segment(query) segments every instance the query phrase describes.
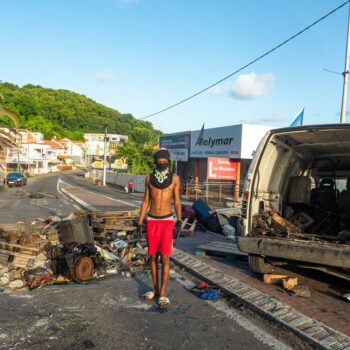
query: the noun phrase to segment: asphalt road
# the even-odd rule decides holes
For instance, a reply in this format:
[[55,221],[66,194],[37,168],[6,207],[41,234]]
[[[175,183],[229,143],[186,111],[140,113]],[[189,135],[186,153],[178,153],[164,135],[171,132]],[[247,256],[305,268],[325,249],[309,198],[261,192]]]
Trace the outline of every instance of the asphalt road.
[[[57,174],[51,174],[38,177],[28,178],[28,185],[21,187],[12,187],[0,192],[0,208],[1,212],[0,219],[0,224],[32,220],[39,217],[46,217],[52,215],[63,214],[78,210],[79,208],[76,203],[58,192],[57,185],[59,177]],[[39,193],[43,194],[43,198],[35,199],[30,197],[30,195]]]
[[[304,349],[309,348],[289,333],[278,328],[246,310],[230,306],[223,297],[219,302],[205,302],[189,292],[187,288],[195,279],[179,269],[169,282],[168,295],[172,304],[166,311],[162,311],[153,303],[146,303],[140,296],[151,288],[151,279],[148,273],[141,273],[131,278],[116,276],[93,281],[87,284],[71,284],[63,286],[49,286],[29,292],[16,293],[0,288],[0,349],[41,349],[217,349]],[[1,213],[1,222],[9,222],[29,220],[59,213],[66,213],[79,209],[77,205],[58,190],[59,175],[49,175],[31,179],[25,188],[12,188],[0,193]],[[116,190],[98,188],[98,192],[105,194],[101,208],[107,209],[108,197],[113,203],[113,209],[127,209],[134,208],[140,204],[141,198],[131,197]],[[90,195],[97,187],[86,184],[69,174],[60,177],[68,187],[74,185],[80,192],[89,191]],[[44,199],[29,199],[30,193],[45,193]]]

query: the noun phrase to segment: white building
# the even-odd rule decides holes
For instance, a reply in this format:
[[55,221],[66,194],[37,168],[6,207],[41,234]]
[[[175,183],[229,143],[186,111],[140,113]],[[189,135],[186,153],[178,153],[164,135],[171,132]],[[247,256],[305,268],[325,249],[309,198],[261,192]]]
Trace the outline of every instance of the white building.
[[79,164],[83,163],[84,159],[84,142],[78,141],[72,141],[67,138],[65,138],[61,140],[54,140],[54,139],[51,141],[56,141],[64,147],[64,153],[60,155],[59,159],[64,159],[66,163],[72,163]]
[[43,141],[39,142],[35,142],[23,143],[20,147],[16,148],[8,148],[7,153],[7,164],[8,168],[16,169],[19,163],[21,170],[26,171],[30,175],[34,175],[43,174],[59,170],[58,169],[58,165],[60,162],[58,159],[58,155],[61,150],[63,146],[54,144],[50,141]]
[[[99,134],[89,133],[84,134],[85,144],[85,153],[87,157],[102,157],[104,153],[104,139],[105,135],[103,133]],[[107,156],[113,156],[118,146],[123,143],[128,141],[128,136],[124,135],[112,134],[107,134],[107,145],[106,143],[107,148],[106,150]]]

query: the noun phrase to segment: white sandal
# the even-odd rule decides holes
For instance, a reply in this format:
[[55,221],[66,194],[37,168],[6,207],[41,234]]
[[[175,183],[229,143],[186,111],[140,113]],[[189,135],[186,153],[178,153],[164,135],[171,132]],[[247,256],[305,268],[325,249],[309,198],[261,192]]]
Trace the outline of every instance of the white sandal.
[[142,296],[143,298],[144,299],[148,301],[152,301],[155,297],[156,296],[154,292],[153,291],[149,291]]
[[161,297],[160,297],[158,301],[158,305],[160,308],[164,308],[170,305],[170,302],[168,298],[163,296]]

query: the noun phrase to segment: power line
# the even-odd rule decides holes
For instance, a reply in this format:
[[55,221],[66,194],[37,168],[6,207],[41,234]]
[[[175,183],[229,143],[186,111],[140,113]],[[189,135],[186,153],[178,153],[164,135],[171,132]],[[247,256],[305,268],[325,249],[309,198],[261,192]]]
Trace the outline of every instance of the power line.
[[266,52],[256,58],[240,68],[228,75],[214,83],[205,88],[182,100],[174,104],[139,119],[142,120],[147,119],[162,113],[175,107],[186,102],[191,99],[192,99],[215,86],[219,84],[250,66],[259,61],[270,54],[288,43],[308,30],[317,24],[333,14],[350,2],[350,0],[346,1],[314,22],[306,27],[287,39]]

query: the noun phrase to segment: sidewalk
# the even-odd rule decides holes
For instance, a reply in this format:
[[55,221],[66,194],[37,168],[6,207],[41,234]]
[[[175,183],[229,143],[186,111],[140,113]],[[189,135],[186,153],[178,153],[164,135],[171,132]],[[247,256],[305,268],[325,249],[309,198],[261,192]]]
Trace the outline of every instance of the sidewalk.
[[[222,274],[245,285],[253,290],[258,290],[261,295],[268,295],[271,299],[295,310],[302,314],[307,319],[312,318],[337,331],[343,333],[343,336],[339,336],[344,342],[344,347],[334,343],[336,347],[328,347],[331,349],[337,350],[350,349],[350,339],[344,336],[350,336],[350,324],[349,320],[350,308],[350,303],[332,296],[327,288],[323,291],[313,288],[314,283],[322,284],[322,282],[309,280],[300,276],[301,282],[308,285],[311,291],[311,298],[303,298],[290,295],[276,285],[265,284],[261,281],[260,277],[253,274],[250,270],[247,262],[240,260],[232,260],[222,259],[206,256],[196,256],[195,259],[189,259],[190,256],[194,257],[195,248],[201,244],[216,241],[227,242],[226,238],[217,234],[200,232],[198,231],[191,237],[183,237],[176,240],[175,245],[177,253],[180,256],[178,261],[181,266],[185,260],[192,263],[194,267],[192,272],[196,273],[195,267],[204,263],[201,272],[196,274],[204,276],[207,271],[211,268],[218,270]],[[87,196],[76,190],[75,195],[81,198],[93,207],[98,206],[100,199],[98,195],[93,195]],[[329,337],[329,328],[325,327],[323,333],[322,339]],[[118,205],[114,202],[114,210],[120,210]],[[187,255],[181,255],[180,252],[190,253]],[[324,287],[329,287],[324,282]],[[66,188],[68,194],[70,189]]]

